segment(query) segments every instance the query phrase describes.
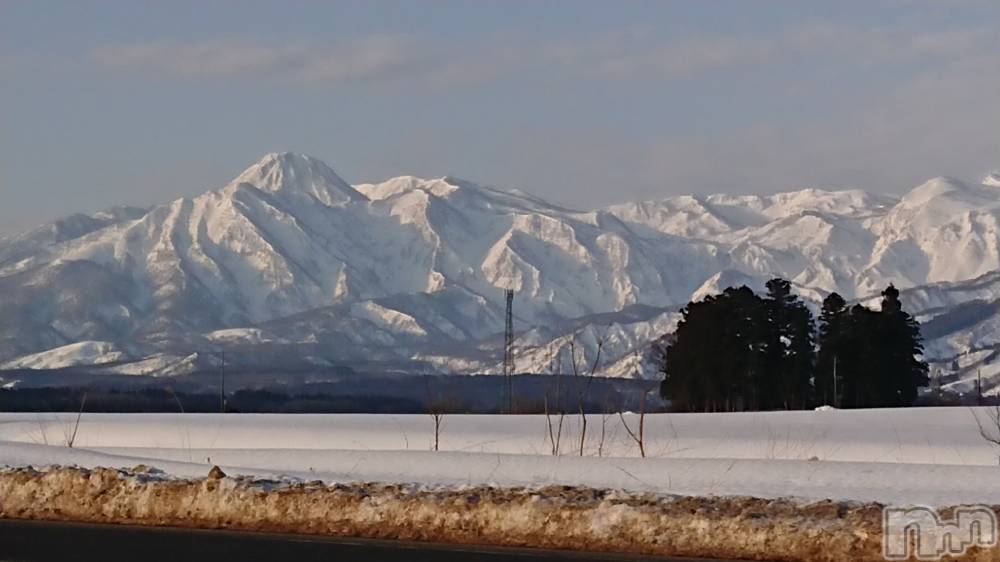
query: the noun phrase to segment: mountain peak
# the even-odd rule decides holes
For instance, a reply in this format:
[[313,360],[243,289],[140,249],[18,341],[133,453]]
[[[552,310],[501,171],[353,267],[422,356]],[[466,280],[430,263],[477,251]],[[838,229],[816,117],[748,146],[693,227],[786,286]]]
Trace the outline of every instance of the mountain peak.
[[941,176],[929,180],[912,190],[901,198],[900,203],[907,207],[918,208],[933,203],[943,203],[951,201],[963,201],[976,195],[978,191],[954,178]]
[[231,185],[249,184],[263,191],[274,193],[302,193],[310,195],[326,205],[332,205],[365,200],[365,196],[354,189],[321,160],[307,155],[289,152],[273,152],[265,155],[255,164],[249,167],[234,180]]
[[360,184],[353,186],[356,190],[366,196],[371,200],[382,200],[419,190],[424,191],[436,197],[444,197],[458,190],[457,186],[448,182],[448,178],[425,179],[414,176],[398,176],[380,183],[372,183]]
[[994,171],[990,173],[982,180],[982,185],[990,187],[1000,187],[1000,171]]

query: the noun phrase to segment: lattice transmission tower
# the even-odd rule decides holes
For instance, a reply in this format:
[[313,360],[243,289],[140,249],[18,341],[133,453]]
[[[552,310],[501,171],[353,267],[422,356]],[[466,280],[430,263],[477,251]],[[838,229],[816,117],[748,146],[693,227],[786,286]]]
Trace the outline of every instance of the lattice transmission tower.
[[506,302],[506,313],[505,334],[504,357],[503,373],[504,379],[504,394],[503,399],[505,412],[509,414],[513,413],[513,383],[512,379],[515,370],[514,355],[514,343],[513,320],[512,312],[514,293],[512,289],[505,290]]

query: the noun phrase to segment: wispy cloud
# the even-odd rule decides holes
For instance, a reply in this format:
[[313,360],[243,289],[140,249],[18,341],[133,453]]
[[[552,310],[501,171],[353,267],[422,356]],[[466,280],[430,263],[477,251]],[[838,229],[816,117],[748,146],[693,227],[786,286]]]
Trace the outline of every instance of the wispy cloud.
[[457,86],[493,81],[533,70],[585,78],[671,79],[709,72],[776,64],[794,59],[848,61],[854,64],[885,64],[917,59],[964,57],[1000,45],[1000,32],[990,28],[966,28],[927,30],[909,27],[868,27],[832,24],[803,24],[773,34],[698,36],[665,38],[646,29],[626,29],[583,39],[521,39],[509,37],[488,37],[459,47],[424,37],[378,35],[331,44],[303,43],[274,45],[246,40],[218,40],[193,43],[163,42],[106,46],[89,52],[91,59],[106,67],[144,71],[182,77],[222,77],[245,76],[274,77],[315,84],[339,84],[351,81],[413,77],[427,85]]
[[400,74],[409,71],[418,71],[429,56],[418,42],[408,38],[388,36],[375,36],[363,40],[328,49],[321,48],[304,53],[298,59],[299,66],[295,72],[296,76],[306,81],[323,83]]
[[893,64],[919,59],[925,64],[970,56],[1000,45],[1000,32],[992,28],[969,28],[926,30],[908,27],[863,27],[854,25],[812,24],[793,27],[771,35],[706,35],[666,39],[646,29],[626,29],[584,39],[531,41],[508,38],[487,40],[457,52],[430,48],[429,76],[448,85],[475,83],[499,79],[530,70],[583,78],[650,79],[676,79],[714,72],[779,64],[796,59],[820,62],[842,61],[857,65]]
[[149,43],[113,46],[100,48],[90,52],[93,59],[107,67],[138,68],[184,76],[232,75],[247,72],[259,72],[272,70],[283,61],[296,56],[297,48],[256,46],[251,44],[215,41],[191,44],[167,43]]
[[772,35],[724,36],[699,36],[663,41],[641,33],[617,34],[608,38],[551,45],[543,49],[545,60],[582,69],[590,69],[621,77],[644,75],[674,77],[724,69],[768,65],[795,58],[854,57],[870,62],[890,62],[916,57],[955,56],[977,51],[1000,37],[996,30],[983,28],[930,31],[908,28],[878,27],[862,27],[850,25],[815,24],[797,26]]
[[422,55],[409,39],[396,37],[374,36],[354,41],[332,44],[316,44],[304,43],[280,45],[261,44],[243,40],[219,40],[194,43],[161,42],[108,46],[90,51],[90,59],[106,67],[146,71],[181,77],[227,77],[251,75],[287,78],[304,82],[338,83],[350,80],[376,78],[390,75],[419,62]]

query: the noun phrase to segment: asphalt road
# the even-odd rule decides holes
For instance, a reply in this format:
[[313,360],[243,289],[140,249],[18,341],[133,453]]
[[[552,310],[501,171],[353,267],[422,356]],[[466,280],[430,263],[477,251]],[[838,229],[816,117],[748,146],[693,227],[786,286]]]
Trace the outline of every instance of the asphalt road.
[[[176,561],[182,562],[319,561],[478,562],[591,561],[664,560],[656,558],[574,553],[559,551],[445,545],[396,541],[357,539],[336,539],[298,535],[286,535],[181,529],[0,520],[0,562],[143,562]],[[670,559],[679,562],[683,559]]]

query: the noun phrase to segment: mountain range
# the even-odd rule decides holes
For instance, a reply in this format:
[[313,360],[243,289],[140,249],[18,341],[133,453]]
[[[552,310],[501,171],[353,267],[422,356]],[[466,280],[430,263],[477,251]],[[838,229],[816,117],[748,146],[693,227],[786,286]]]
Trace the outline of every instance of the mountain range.
[[758,288],[775,275],[791,280],[798,294],[814,305],[833,290],[856,302],[871,302],[890,282],[903,289],[904,305],[923,322],[928,355],[943,383],[962,391],[981,370],[990,389],[1000,385],[1000,362],[992,366],[1000,345],[1000,174],[990,174],[978,186],[947,178],[934,178],[899,197],[864,192],[808,190],[764,196],[681,196],[583,211],[561,207],[520,191],[494,188],[451,177],[428,179],[405,176],[378,183],[350,185],[319,159],[290,152],[266,155],[223,188],[145,209],[122,207],[91,215],[74,215],[0,240],[0,369],[46,369],[87,365],[106,374],[171,376],[211,365],[224,350],[231,363],[270,367],[278,378],[288,369],[345,369],[363,372],[497,373],[501,367],[505,288],[515,290],[516,370],[531,373],[567,372],[576,367],[615,377],[655,377],[648,344],[671,333],[686,302],[735,284]]

